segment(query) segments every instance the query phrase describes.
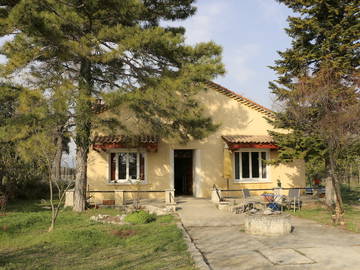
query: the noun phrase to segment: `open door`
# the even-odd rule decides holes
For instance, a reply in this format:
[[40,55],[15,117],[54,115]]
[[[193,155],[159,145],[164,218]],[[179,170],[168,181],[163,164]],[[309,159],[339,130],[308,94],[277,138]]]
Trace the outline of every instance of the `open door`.
[[174,150],[174,177],[175,191],[175,195],[193,195],[193,150]]

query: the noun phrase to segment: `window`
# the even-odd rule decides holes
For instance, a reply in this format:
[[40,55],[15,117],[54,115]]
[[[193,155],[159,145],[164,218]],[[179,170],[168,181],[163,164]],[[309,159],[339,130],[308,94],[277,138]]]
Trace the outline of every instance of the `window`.
[[117,182],[133,180],[140,180],[145,181],[145,153],[139,152],[132,152],[130,151],[128,152],[111,153],[109,162],[110,164],[110,172],[109,174],[111,182]]
[[236,180],[248,181],[255,180],[267,180],[268,176],[268,167],[264,161],[268,159],[269,151],[263,150],[245,150],[246,149],[234,153],[234,168],[235,168],[234,172]]

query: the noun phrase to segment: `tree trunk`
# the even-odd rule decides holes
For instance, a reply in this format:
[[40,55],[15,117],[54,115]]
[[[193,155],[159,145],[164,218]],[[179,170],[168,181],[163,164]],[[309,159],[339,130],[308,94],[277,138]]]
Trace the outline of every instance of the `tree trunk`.
[[330,176],[328,176],[325,180],[325,202],[326,204],[329,208],[334,209],[335,207],[335,199],[336,201],[335,189],[334,191],[332,180]]
[[349,190],[351,190],[351,184],[353,171],[352,173],[352,165],[350,164],[349,172],[349,176],[348,183]]
[[325,157],[325,166],[327,174],[327,176],[325,180],[325,202],[328,207],[333,210],[335,209],[335,202],[336,198],[335,191],[333,187],[331,176],[331,170],[329,158],[328,156],[326,159]]
[[[54,230],[56,219],[56,211],[53,199],[53,183],[56,183],[55,184],[60,180],[61,176],[61,166],[63,147],[63,135],[61,131],[61,129],[60,129],[56,131],[55,140],[56,148],[56,152],[53,160],[51,164],[49,179],[50,199],[51,208],[52,212],[51,217],[51,224],[48,230],[48,232],[50,232]],[[60,188],[57,192],[61,192]],[[61,203],[60,201],[59,204]]]
[[51,177],[53,181],[58,181],[61,177],[61,163],[62,159],[63,143],[63,137],[60,130],[56,136],[55,142],[56,144],[56,151],[52,165],[51,176]]
[[87,173],[87,153],[83,152],[87,150],[85,150],[81,148],[77,148],[76,155],[76,175],[75,179],[74,198],[74,206],[73,210],[77,212],[80,212],[85,210],[86,200],[86,195]]
[[93,112],[92,107],[91,98],[92,90],[91,67],[90,61],[83,59],[81,63],[79,83],[79,94],[76,103],[76,136],[75,140],[76,146],[76,172],[74,194],[74,205],[73,210],[77,212],[81,212],[85,210],[86,200],[87,172],[87,160],[90,143],[91,125],[91,120]]
[[333,188],[335,192],[335,211],[334,220],[333,220],[335,224],[338,224],[343,222],[343,215],[344,211],[343,209],[343,205],[340,188],[340,184],[337,177],[336,172],[336,160],[334,156],[330,155],[329,162],[330,160],[330,169],[332,184]]

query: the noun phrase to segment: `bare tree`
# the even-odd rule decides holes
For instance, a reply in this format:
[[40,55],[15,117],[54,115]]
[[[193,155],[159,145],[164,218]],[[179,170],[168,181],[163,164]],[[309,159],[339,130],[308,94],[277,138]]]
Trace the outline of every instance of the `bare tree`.
[[331,182],[331,186],[334,190],[335,204],[333,208],[334,212],[334,222],[337,224],[343,222],[343,215],[344,211],[340,188],[341,181],[338,174],[339,170],[339,160],[344,151],[359,140],[360,122],[360,104],[359,81],[359,74],[354,74],[345,78],[338,72],[336,68],[327,65],[314,75],[307,75],[300,77],[286,103],[286,110],[290,119],[302,130],[304,136],[310,136],[318,138],[323,141],[325,148],[325,162],[328,173],[328,178]]

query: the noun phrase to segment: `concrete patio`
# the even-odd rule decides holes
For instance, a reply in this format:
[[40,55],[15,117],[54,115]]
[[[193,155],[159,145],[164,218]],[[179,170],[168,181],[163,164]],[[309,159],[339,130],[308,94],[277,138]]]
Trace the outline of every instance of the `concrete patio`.
[[307,220],[292,217],[292,223],[295,229],[290,235],[275,237],[255,236],[244,233],[244,215],[236,215],[231,213],[219,211],[210,200],[190,198],[178,198],[179,214],[184,226],[197,247],[202,254],[209,268],[214,270],[251,269],[259,270],[264,269],[324,269],[329,270],[360,269],[360,235]]

